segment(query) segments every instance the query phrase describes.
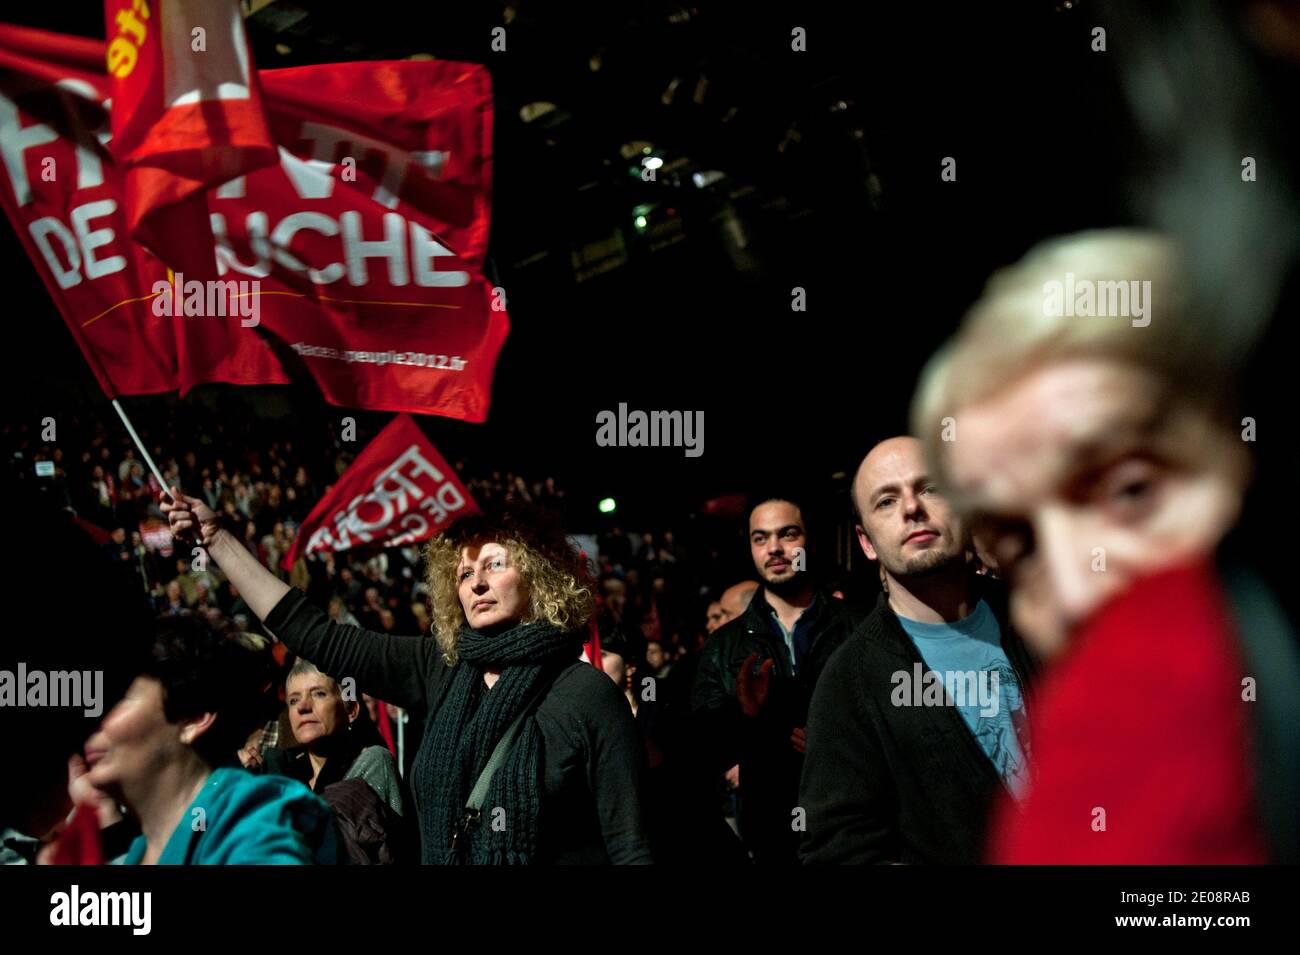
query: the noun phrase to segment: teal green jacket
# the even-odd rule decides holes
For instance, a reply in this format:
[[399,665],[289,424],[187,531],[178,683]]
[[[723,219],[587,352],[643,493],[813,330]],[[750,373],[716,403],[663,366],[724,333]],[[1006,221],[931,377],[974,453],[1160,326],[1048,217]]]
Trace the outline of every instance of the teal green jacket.
[[[299,781],[277,776],[257,776],[236,768],[221,768],[213,771],[164,847],[159,865],[341,864],[342,860],[332,812],[327,804]],[[121,864],[139,864],[146,850],[146,839],[142,835],[133,842]]]

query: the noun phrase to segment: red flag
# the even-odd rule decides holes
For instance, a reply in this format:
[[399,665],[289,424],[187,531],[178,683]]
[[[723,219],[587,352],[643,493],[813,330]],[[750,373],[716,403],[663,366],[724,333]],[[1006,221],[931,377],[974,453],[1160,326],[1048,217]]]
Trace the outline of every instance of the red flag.
[[[213,258],[224,284],[178,274],[172,284],[165,264],[131,239],[124,171],[109,153],[108,79],[89,71],[92,51],[106,45],[0,25],[0,70],[17,80],[0,86],[0,201],[107,395],[155,393],[207,382],[283,385],[294,367],[313,375],[328,402],[344,406],[445,415],[479,423],[486,419],[496,360],[510,326],[503,303],[481,274],[490,214],[492,104],[488,73],[480,66],[447,62],[353,63],[260,73],[278,162],[203,192],[210,228],[168,233],[159,252],[175,263]],[[164,190],[133,207],[143,221],[168,195]],[[212,130],[199,130],[194,143],[211,142]]]
[[210,234],[207,189],[277,161],[237,0],[105,0],[106,61],[113,104],[111,150],[123,173],[127,225],[129,237],[164,257],[173,268],[204,280],[217,277],[214,256],[207,242],[175,241],[178,236],[204,236]]
[[584,643],[584,652],[589,663],[598,669],[603,670],[602,655],[599,631],[594,615],[589,621],[589,638]]
[[385,701],[376,699],[377,729],[386,746],[395,758],[398,756],[394,733],[388,711],[388,705]]
[[55,840],[53,854],[50,863],[56,865],[101,865],[105,863],[97,813],[93,804],[87,802],[76,806],[68,823]]
[[430,538],[456,520],[479,510],[471,495],[409,415],[399,414],[362,452],[327,495],[313,509],[301,525],[281,566],[290,570],[298,556],[323,551],[341,552],[361,545],[402,546]]
[[[991,861],[1000,864],[1067,865],[1247,865],[1270,861],[1253,792],[1252,707],[1244,706],[1240,674],[1251,672],[1241,658],[1239,627],[1212,561],[1201,559],[1144,577],[1100,608],[1072,634],[1070,649],[1055,662],[1039,687],[1028,733],[1034,745],[1034,778],[1022,801],[1003,798],[993,814]],[[1111,818],[1111,831],[1096,828],[1098,806]]]

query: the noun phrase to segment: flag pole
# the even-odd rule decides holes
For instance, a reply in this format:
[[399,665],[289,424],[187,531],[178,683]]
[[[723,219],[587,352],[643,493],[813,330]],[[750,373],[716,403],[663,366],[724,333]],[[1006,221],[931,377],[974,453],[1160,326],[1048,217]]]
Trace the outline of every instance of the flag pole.
[[112,405],[117,412],[129,434],[150,470],[159,483],[161,490],[171,493],[167,483],[136,431],[122,406],[116,397],[111,400]]

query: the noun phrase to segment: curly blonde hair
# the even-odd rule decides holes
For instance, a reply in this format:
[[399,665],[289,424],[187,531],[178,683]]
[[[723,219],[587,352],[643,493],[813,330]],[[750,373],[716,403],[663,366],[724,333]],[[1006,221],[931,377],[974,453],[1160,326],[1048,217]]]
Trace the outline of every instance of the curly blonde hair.
[[458,572],[463,547],[494,542],[503,545],[526,586],[529,604],[521,623],[545,620],[569,632],[585,626],[594,611],[595,602],[586,565],[551,518],[539,511],[524,517],[517,511],[489,516],[475,516],[461,520],[428,543],[425,556],[432,611],[432,631],[447,663],[454,666],[458,659],[457,647],[459,628],[467,622],[459,598]]

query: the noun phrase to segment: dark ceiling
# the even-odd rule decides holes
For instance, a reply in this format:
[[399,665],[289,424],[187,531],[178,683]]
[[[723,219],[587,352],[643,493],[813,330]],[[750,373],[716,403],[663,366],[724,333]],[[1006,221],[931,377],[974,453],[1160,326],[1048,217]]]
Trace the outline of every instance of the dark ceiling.
[[[423,424],[445,453],[533,474],[555,474],[584,498],[617,495],[630,522],[673,522],[711,496],[786,476],[817,484],[853,467],[862,448],[901,427],[919,366],[955,325],[992,267],[1012,260],[1045,235],[1122,221],[1121,185],[1132,147],[1108,60],[1089,51],[1090,12],[1046,2],[757,6],[735,2],[397,3],[333,4],[276,0],[247,20],[259,67],[425,55],[487,64],[497,93],[491,277],[507,289],[513,329],[498,369],[491,418],[483,427],[425,418]],[[595,415],[624,401],[632,408],[704,411],[706,453],[694,460],[673,449],[600,449],[594,443]],[[99,3],[64,4],[23,18],[28,25],[101,37]],[[55,375],[92,400],[96,392],[57,318],[34,332],[62,360]],[[37,311],[53,311],[29,266],[19,263],[14,278]],[[652,183],[635,174],[646,147],[662,162]],[[940,182],[940,162],[957,158],[958,181]],[[339,412],[307,396],[307,413],[336,418]],[[807,312],[791,311],[793,288],[806,290]],[[806,52],[791,50],[794,28],[806,29]],[[505,25],[506,50],[492,50],[493,28]],[[530,123],[520,113],[548,109]],[[48,373],[34,389],[49,391]]]

